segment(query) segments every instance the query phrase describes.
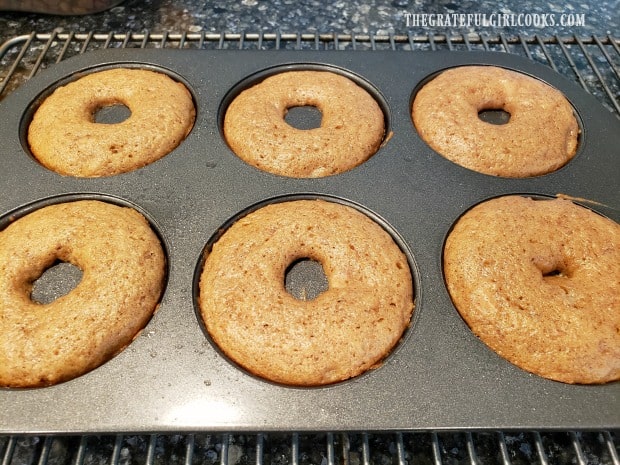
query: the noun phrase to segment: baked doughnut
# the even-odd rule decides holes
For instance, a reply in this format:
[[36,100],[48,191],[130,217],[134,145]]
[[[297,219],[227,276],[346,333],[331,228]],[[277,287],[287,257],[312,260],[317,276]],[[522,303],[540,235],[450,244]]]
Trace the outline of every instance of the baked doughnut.
[[[349,79],[337,73],[322,71],[289,71],[273,75],[240,93],[227,108],[223,127],[225,138],[234,153],[246,162],[264,171],[289,177],[306,178],[324,177],[349,170],[363,163],[377,151],[382,142],[385,130],[383,112],[373,97],[365,90]],[[291,107],[312,106],[318,108],[322,115],[320,127],[306,130],[294,128],[283,119]]]
[[[576,153],[578,142],[579,127],[571,105],[562,93],[539,80],[518,72],[491,66],[463,66],[444,71],[421,88],[415,97],[412,108],[413,122],[421,138],[442,156],[464,167],[485,174],[519,178],[541,175],[554,171],[566,164]],[[511,116],[506,124],[492,124],[479,119],[479,113],[486,110],[503,110]]]
[[[31,387],[51,385],[74,378],[100,365],[127,346],[149,320],[157,305],[164,286],[165,272],[165,259],[160,241],[143,216],[133,209],[94,200],[82,200],[45,206],[18,219],[0,232],[0,387]],[[82,270],[82,279],[74,289],[48,304],[37,303],[30,298],[33,284],[47,268],[59,261],[70,263]]]
[[486,344],[501,356],[523,369],[546,378],[566,383],[597,384],[620,379],[620,225],[585,208],[563,199],[535,200],[519,196],[505,196],[481,203],[460,218],[447,238],[444,255],[444,269],[447,286],[456,307],[474,333]]
[[[322,200],[297,200],[267,205],[243,217],[227,229],[207,254],[199,283],[199,307],[207,330],[213,340],[227,356],[252,373],[268,380],[289,385],[322,385],[341,381],[358,375],[378,365],[396,344],[409,324],[413,309],[413,287],[411,274],[406,257],[387,232],[364,214],[350,207]],[[328,281],[328,289],[312,300],[297,299],[287,292],[284,282],[287,267],[304,257],[321,263]]]
[[[57,89],[37,108],[28,129],[28,141],[33,155],[42,165],[60,174],[78,177],[96,177],[113,175],[138,169],[161,158],[177,147],[192,129],[195,117],[195,109],[192,97],[185,86],[162,73],[141,69],[117,68],[91,73]],[[126,106],[132,112],[126,120],[115,124],[95,123],[94,116],[99,109],[118,104]]]

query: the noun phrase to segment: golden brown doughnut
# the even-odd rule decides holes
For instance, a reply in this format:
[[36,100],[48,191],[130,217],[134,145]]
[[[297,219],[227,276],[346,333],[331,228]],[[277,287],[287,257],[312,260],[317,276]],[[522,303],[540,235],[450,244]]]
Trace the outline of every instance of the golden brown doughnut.
[[444,269],[447,286],[456,307],[474,333],[494,351],[517,366],[546,378],[567,383],[591,384],[608,382],[620,379],[620,225],[568,200],[535,200],[519,196],[506,196],[487,201],[476,206],[459,219],[446,241],[444,255]]
[[[385,130],[383,112],[373,97],[365,90],[349,79],[337,73],[321,71],[289,71],[273,75],[240,93],[227,108],[223,128],[226,141],[237,156],[259,169],[279,175],[302,178],[324,177],[352,169],[374,155],[382,142]],[[284,119],[289,108],[312,105],[322,112],[321,127],[305,130],[292,127]]]
[[[291,385],[321,385],[341,381],[358,375],[378,365],[396,344],[409,324],[413,309],[413,287],[410,269],[405,255],[385,230],[365,215],[351,207],[322,200],[297,200],[267,205],[245,216],[228,228],[207,253],[199,284],[199,306],[208,333],[226,355],[253,374],[275,382]],[[328,281],[329,289],[311,300],[298,300],[286,291],[284,281],[287,268],[297,260],[307,258],[320,262]]]
[[[464,167],[484,174],[520,178],[546,174],[563,166],[575,155],[578,143],[579,127],[571,105],[562,93],[539,80],[518,72],[491,66],[462,66],[444,71],[421,88],[416,94],[412,108],[413,122],[421,138],[442,156]],[[477,116],[483,110],[503,110],[511,116],[507,124],[497,125],[485,122]]]
[[[93,200],[83,200],[46,206],[18,219],[0,232],[0,387],[30,387],[50,385],[74,378],[100,365],[127,346],[149,320],[157,305],[164,286],[165,272],[164,252],[158,238],[142,215],[133,209]],[[73,290],[48,304],[37,303],[30,298],[33,282],[57,261],[68,262],[82,270],[82,279]]]
[[[47,168],[61,174],[79,177],[96,177],[113,175],[138,169],[161,158],[178,146],[192,129],[195,117],[195,110],[192,96],[184,85],[173,80],[165,74],[142,69],[118,68],[91,73],[57,89],[37,108],[28,130],[28,141],[34,157]],[[98,109],[120,103],[130,109],[131,115],[125,120],[116,124],[95,123],[94,116]]]

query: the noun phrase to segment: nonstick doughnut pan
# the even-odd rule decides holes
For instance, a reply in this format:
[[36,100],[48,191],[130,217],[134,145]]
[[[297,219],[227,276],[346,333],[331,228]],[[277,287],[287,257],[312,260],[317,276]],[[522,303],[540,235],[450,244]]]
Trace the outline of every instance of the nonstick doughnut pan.
[[[590,386],[566,385],[526,373],[495,354],[473,335],[453,306],[444,284],[441,263],[443,242],[453,223],[474,204],[499,195],[569,196],[618,222],[619,218],[618,177],[620,121],[589,94],[550,69],[514,55],[470,52],[217,51],[124,49],[100,51],[71,58],[40,73],[0,103],[2,146],[0,180],[0,227],[5,227],[11,218],[48,203],[79,198],[97,198],[135,206],[147,216],[163,239],[168,255],[168,280],[160,307],[148,325],[126,349],[104,365],[76,379],[41,389],[0,389],[0,432],[23,433],[76,432],[255,431],[513,429],[620,429],[620,383]],[[251,376],[224,357],[205,334],[195,308],[195,279],[201,264],[201,256],[210,239],[234,217],[267,201],[298,198],[322,197],[360,207],[394,234],[409,257],[414,274],[416,307],[412,323],[399,345],[380,367],[354,379],[325,387],[303,388],[282,386]],[[574,106],[582,131],[577,156],[565,166],[552,174],[523,179],[499,178],[472,172],[442,158],[420,139],[411,121],[410,106],[415,90],[433,74],[449,67],[467,64],[493,64],[533,75],[562,91]],[[27,150],[26,127],[38,102],[58,85],[87,72],[123,65],[160,70],[185,83],[195,96],[197,123],[185,141],[169,155],[142,169],[112,177],[84,179],[61,176],[39,165]],[[346,74],[364,85],[382,105],[391,136],[371,159],[346,173],[318,179],[296,179],[267,174],[242,162],[227,146],[221,134],[222,111],[235,93],[270,73],[292,69],[327,69]]]

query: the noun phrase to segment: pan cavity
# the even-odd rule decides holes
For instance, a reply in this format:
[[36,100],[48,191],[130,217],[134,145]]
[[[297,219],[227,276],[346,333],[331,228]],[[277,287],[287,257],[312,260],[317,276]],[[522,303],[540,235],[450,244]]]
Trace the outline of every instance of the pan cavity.
[[363,164],[380,151],[391,129],[388,104],[377,88],[363,77],[340,67],[313,63],[279,66],[265,69],[247,77],[231,88],[222,101],[219,110],[219,127],[221,136],[232,153],[248,164],[260,170],[281,176],[297,178],[318,178],[336,175],[353,169]]
[[192,88],[185,79],[163,68],[133,63],[97,67],[81,73],[74,73],[59,80],[45,89],[31,102],[20,123],[20,139],[25,152],[45,168],[62,175],[80,178],[108,177],[137,170],[153,163],[175,151],[191,133],[196,119],[197,104]]

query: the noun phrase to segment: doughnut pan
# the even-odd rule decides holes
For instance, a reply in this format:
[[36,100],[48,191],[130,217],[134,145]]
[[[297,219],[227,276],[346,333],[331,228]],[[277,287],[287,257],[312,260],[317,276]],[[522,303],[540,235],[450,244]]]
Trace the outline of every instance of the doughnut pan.
[[[526,373],[497,356],[473,335],[453,306],[444,284],[441,263],[443,242],[453,223],[470,207],[488,198],[508,194],[572,197],[619,222],[618,156],[620,121],[589,94],[552,70],[515,55],[487,52],[224,51],[124,49],[99,51],[70,58],[40,73],[0,103],[2,146],[0,180],[0,227],[5,227],[9,217],[51,202],[86,197],[128,203],[145,213],[164,239],[169,265],[167,286],[158,311],[133,343],[109,362],[79,378],[51,387],[32,389],[0,389],[0,433],[70,433],[200,431],[309,431],[497,429],[620,429],[620,382],[596,386],[566,385]],[[260,203],[286,197],[324,197],[357,205],[395,233],[411,259],[416,289],[416,309],[412,323],[399,345],[379,368],[346,382],[319,388],[285,387],[253,377],[226,359],[209,341],[196,314],[194,280],[206,243],[228,220]],[[562,91],[573,104],[582,126],[580,146],[575,159],[553,174],[524,179],[499,178],[475,173],[443,159],[418,137],[408,112],[416,87],[441,69],[464,64],[492,64],[532,74]],[[168,156],[140,170],[107,178],[81,179],[61,176],[40,166],[30,155],[25,144],[25,128],[39,98],[64,81],[97,68],[133,66],[160,69],[185,82],[196,98],[197,122],[187,139]],[[245,164],[232,153],[221,136],[220,118],[231,93],[276,70],[305,69],[332,69],[363,81],[383,105],[392,136],[373,157],[361,166],[342,174],[318,179],[293,179],[265,173]]]

